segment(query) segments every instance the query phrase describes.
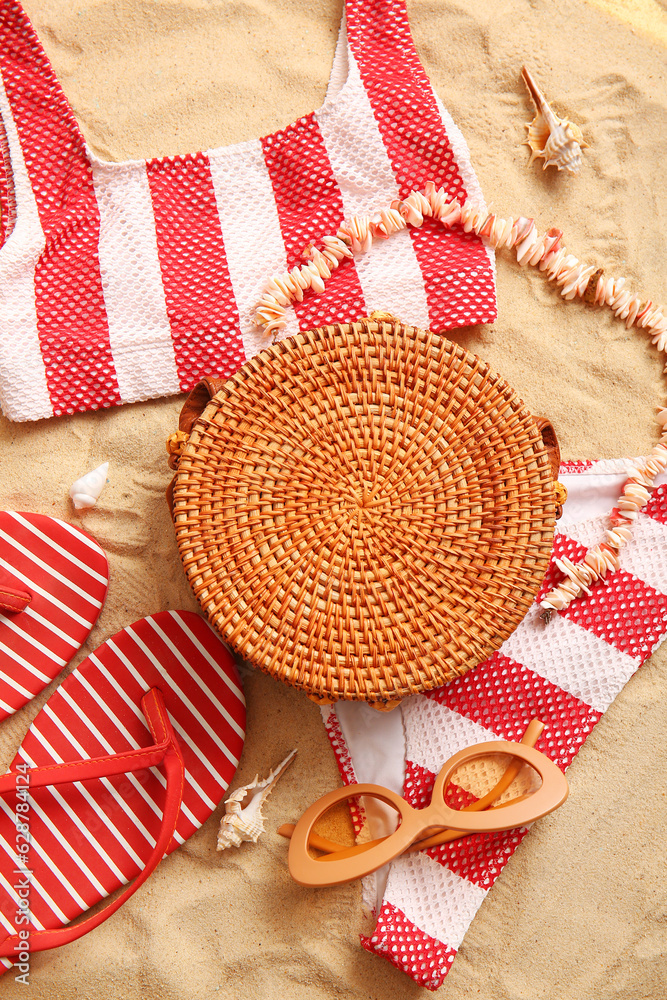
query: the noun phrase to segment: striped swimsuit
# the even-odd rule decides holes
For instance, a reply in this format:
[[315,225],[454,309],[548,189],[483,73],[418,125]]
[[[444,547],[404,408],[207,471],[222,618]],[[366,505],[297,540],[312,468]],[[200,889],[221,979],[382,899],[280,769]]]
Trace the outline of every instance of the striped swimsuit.
[[[0,174],[0,405],[9,419],[22,420],[100,408],[189,390],[203,374],[230,375],[268,341],[253,323],[253,308],[268,277],[300,262],[307,243],[335,230],[347,215],[372,211],[431,179],[454,197],[481,196],[464,141],[430,87],[412,42],[403,0],[349,0],[326,99],[320,110],[265,138],[207,152],[121,163],[102,162],[89,150],[40,43],[20,5],[12,0],[0,0],[0,108],[4,154]],[[333,321],[354,321],[378,307],[393,312],[405,322],[437,330],[495,319],[494,259],[476,236],[449,231],[429,219],[422,229],[402,232],[358,261],[344,264],[324,292],[290,308],[286,335]]]

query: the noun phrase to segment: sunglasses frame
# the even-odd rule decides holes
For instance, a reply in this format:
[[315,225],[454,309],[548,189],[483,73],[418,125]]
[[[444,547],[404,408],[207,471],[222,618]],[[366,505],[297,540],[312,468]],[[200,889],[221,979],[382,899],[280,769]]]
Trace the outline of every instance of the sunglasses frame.
[[[309,807],[298,822],[292,834],[289,850],[289,870],[294,880],[302,886],[317,887],[340,885],[372,873],[402,854],[414,843],[435,830],[449,829],[475,833],[504,831],[527,825],[558,808],[567,798],[569,789],[565,775],[548,757],[527,744],[505,741],[492,741],[467,747],[453,755],[443,766],[436,778],[430,806],[416,810],[400,795],[382,786],[368,783],[344,786],[326,794]],[[502,807],[478,812],[455,810],[445,804],[444,795],[448,782],[459,766],[492,754],[502,754],[517,758],[534,768],[542,780],[540,788],[521,800]],[[360,853],[338,859],[335,853],[316,859],[309,854],[308,846],[314,825],[331,807],[344,800],[370,794],[396,809],[400,817],[400,824],[390,836],[365,850],[360,845]]]

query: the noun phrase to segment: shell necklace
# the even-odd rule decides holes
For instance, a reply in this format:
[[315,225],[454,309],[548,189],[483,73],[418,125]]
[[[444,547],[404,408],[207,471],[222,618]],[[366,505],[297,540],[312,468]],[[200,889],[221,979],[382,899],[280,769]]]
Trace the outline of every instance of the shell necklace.
[[[429,181],[422,192],[417,190],[370,215],[355,216],[341,225],[336,234],[322,237],[319,248],[311,243],[302,254],[307,262],[269,280],[256,309],[255,322],[275,338],[286,327],[286,308],[293,301],[302,301],[306,291],[323,292],[326,282],[344,259],[369,250],[375,238],[385,239],[408,226],[420,227],[425,217],[435,217],[446,229],[459,223],[464,230],[486,238],[494,249],[515,248],[518,264],[536,266],[561,289],[561,295],[569,300],[579,297],[591,305],[606,305],[628,328],[634,325],[648,330],[654,345],[662,352],[667,346],[667,317],[662,307],[642,299],[625,288],[625,278],[605,278],[602,270],[582,263],[561,244],[563,232],[553,227],[540,237],[533,219],[522,217],[503,220],[475,201],[449,201],[446,191]],[[575,563],[565,557],[555,560],[565,579],[540,602],[547,618],[556,610],[563,610],[576,598],[591,593],[590,586],[619,568],[619,552],[632,540],[632,526],[638,512],[648,501],[657,476],[667,468],[667,407],[660,407],[657,418],[661,439],[644,462],[631,469],[617,504],[611,512],[604,540],[589,549],[583,559]]]

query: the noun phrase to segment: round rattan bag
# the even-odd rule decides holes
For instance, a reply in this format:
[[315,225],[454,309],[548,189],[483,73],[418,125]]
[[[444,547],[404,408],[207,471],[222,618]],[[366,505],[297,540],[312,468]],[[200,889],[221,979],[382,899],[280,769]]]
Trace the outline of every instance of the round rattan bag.
[[394,321],[370,320],[326,327],[285,340],[260,353],[220,386],[182,444],[173,490],[173,516],[182,563],[201,606],[227,642],[249,662],[321,700],[361,699],[380,705],[442,685],[484,660],[517,626],[539,589],[550,557],[555,521],[554,486],[550,461],[537,424],[515,392],[481,360],[439,336]]

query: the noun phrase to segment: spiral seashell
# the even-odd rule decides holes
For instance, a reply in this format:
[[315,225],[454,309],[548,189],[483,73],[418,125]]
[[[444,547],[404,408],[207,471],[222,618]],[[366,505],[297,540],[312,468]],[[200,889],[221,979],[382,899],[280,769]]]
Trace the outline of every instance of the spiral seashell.
[[536,118],[527,126],[528,134],[525,142],[531,149],[530,165],[537,158],[544,159],[543,170],[552,165],[574,174],[580,171],[582,159],[582,148],[588,147],[578,126],[567,120],[559,118],[553,111],[528,70],[524,65],[521,73],[536,108]]
[[246,841],[256,842],[265,828],[262,813],[263,805],[279,779],[293,760],[297,751],[293,750],[276,768],[271,771],[266,779],[259,781],[258,776],[250,783],[235,790],[225,802],[225,813],[222,818],[217,839],[217,850],[221,851],[230,846],[237,846]]
[[69,489],[69,495],[76,510],[89,509],[95,505],[106,483],[109,463],[106,462],[76,480]]

